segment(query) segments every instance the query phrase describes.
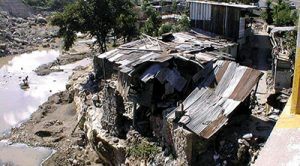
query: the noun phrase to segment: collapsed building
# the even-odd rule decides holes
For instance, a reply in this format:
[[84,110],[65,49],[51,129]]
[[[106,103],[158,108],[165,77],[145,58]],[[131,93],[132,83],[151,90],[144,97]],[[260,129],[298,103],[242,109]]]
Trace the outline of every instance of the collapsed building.
[[[249,96],[263,73],[256,70],[242,66],[235,62],[234,54],[237,48],[236,44],[224,39],[218,39],[194,32],[165,34],[161,40],[145,35],[142,39],[125,44],[114,50],[95,56],[94,61],[94,68],[97,78],[105,82],[100,107],[89,110],[87,116],[86,128],[89,137],[95,145],[95,149],[106,162],[113,165],[118,165],[127,161],[128,155],[126,151],[132,144],[131,130],[136,131],[144,137],[151,138],[165,153],[174,155],[173,164],[190,165],[195,161],[200,150],[198,145],[208,140],[224,126],[228,123],[233,112],[240,110],[243,106],[247,107],[249,103]],[[159,164],[158,157],[153,156],[152,163]],[[114,156],[114,162],[108,159]]]
[[[289,40],[293,40],[293,37],[287,35],[292,35],[296,36],[296,27],[273,27],[271,31],[270,32],[270,40],[272,44],[273,47],[272,52],[272,73],[274,80],[274,88],[277,92],[284,89],[288,89],[292,87],[293,68],[295,52],[293,52],[294,49],[290,46],[289,42],[293,42],[293,41],[287,41]],[[294,36],[294,42],[295,42],[296,42],[296,38]],[[295,43],[291,43],[293,44],[291,45],[295,45]]]

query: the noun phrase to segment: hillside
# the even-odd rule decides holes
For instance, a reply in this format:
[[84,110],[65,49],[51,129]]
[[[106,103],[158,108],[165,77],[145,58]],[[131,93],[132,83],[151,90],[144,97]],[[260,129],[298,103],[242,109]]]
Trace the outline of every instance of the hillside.
[[32,13],[32,12],[31,8],[27,6],[27,5],[22,2],[22,0],[0,0],[0,10],[6,11],[12,15],[12,16],[25,18],[30,16]]

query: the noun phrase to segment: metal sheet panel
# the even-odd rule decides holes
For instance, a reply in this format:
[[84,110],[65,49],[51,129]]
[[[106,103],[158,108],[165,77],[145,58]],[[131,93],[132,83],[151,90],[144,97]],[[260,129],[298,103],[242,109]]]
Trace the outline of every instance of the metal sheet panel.
[[[214,64],[210,63],[202,70],[207,72],[205,78],[199,85],[183,102],[183,108],[185,112],[184,116],[178,121],[183,124],[194,133],[205,138],[209,138],[215,133],[224,125],[228,122],[228,117],[240,104],[248,96],[255,85],[259,80],[262,73],[256,70],[241,66],[234,62],[226,61],[217,61]],[[175,118],[175,112],[179,107],[168,115],[169,118]]]
[[240,18],[239,25],[239,38],[243,38],[245,34],[245,18]]

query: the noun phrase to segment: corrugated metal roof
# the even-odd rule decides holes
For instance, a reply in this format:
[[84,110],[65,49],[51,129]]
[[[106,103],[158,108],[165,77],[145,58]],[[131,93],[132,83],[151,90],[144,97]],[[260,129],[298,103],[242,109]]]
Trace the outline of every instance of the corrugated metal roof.
[[[195,54],[193,52],[198,53],[198,52],[207,48],[213,48],[216,50],[224,48],[236,44],[223,39],[215,39],[211,37],[200,34],[185,32],[173,33],[174,38],[171,42],[165,43],[152,40],[146,38],[131,42],[123,45],[118,48],[99,55],[98,54],[98,58],[105,59],[109,61],[119,65],[120,71],[124,73],[129,73],[133,71],[136,66],[145,62],[164,62],[171,59],[175,56],[181,56],[189,54]],[[201,55],[202,59],[200,62],[208,62],[204,60],[207,59],[208,61],[212,60],[212,56],[218,57],[215,55],[205,55]],[[166,51],[172,49],[176,49],[177,53],[170,54]],[[200,57],[200,55],[197,56]]]
[[284,32],[287,31],[296,31],[297,30],[295,26],[288,26],[284,27],[273,27],[270,33]]
[[[244,101],[259,80],[262,74],[261,72],[247,67],[241,66],[235,62],[218,60],[218,61],[209,63],[204,69],[202,75],[203,80],[199,84],[197,88],[185,99],[183,103],[185,114],[179,121],[192,131],[200,136],[207,138],[211,137],[215,133],[228,121],[228,117],[237,107],[242,101]],[[181,107],[178,107],[167,116],[170,118],[175,118],[175,111]]]
[[239,8],[244,9],[255,9],[259,8],[257,6],[242,4],[229,3],[221,2],[205,1],[200,1],[190,0],[187,2],[192,3],[196,3],[207,4],[211,5],[224,6]]

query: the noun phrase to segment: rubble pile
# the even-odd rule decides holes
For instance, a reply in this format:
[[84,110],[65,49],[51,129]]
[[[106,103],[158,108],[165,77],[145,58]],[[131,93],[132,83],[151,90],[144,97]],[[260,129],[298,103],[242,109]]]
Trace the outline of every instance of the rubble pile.
[[272,27],[272,26],[268,28],[271,29],[270,34],[270,40],[273,47],[272,52],[272,74],[274,78],[274,87],[275,91],[280,91],[290,89],[292,84],[292,80],[295,60],[296,40],[296,27]]
[[55,27],[47,26],[47,20],[40,15],[33,17],[29,17],[25,19],[21,18],[12,17],[6,12],[0,10],[0,56],[13,55],[21,54],[30,51],[39,47],[48,48],[56,48],[59,46],[55,42],[55,38],[57,34],[58,29]]

